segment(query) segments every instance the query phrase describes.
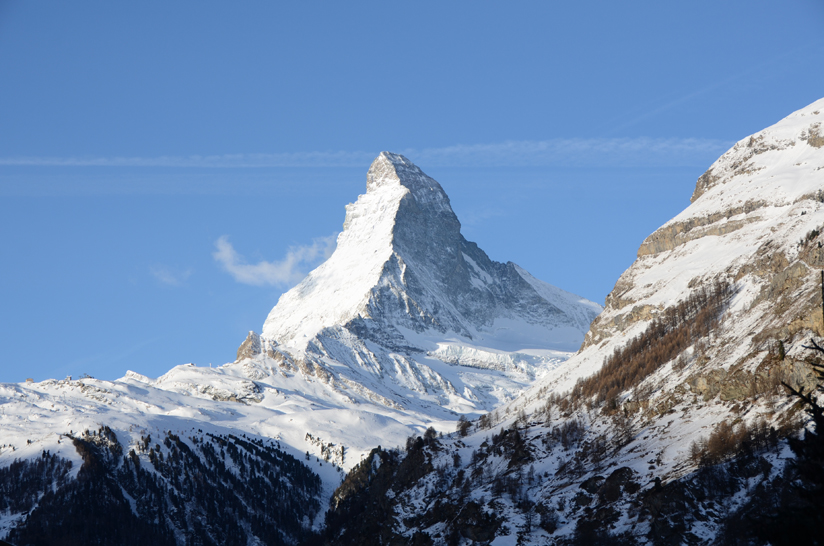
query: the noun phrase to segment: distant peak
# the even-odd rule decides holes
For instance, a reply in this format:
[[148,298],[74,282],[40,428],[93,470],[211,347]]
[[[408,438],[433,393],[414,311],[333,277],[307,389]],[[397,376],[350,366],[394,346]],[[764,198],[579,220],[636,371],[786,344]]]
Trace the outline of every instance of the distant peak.
[[395,187],[402,186],[406,188],[420,205],[452,213],[448,197],[438,182],[428,176],[410,160],[402,155],[384,151],[374,160],[367,173],[367,194],[372,193],[386,187]]
[[419,172],[421,171],[415,164],[403,155],[387,151],[382,151],[374,161],[370,170],[377,164],[390,164],[393,166],[403,168],[410,168]]
[[411,189],[420,184],[422,180],[429,180],[440,188],[437,182],[425,175],[422,170],[408,159],[402,155],[384,151],[374,160],[367,173],[367,191],[389,184],[394,185],[399,183]]

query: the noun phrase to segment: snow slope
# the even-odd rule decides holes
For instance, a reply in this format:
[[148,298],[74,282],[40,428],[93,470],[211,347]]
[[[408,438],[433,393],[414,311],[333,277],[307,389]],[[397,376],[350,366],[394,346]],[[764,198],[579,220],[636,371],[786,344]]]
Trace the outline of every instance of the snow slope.
[[[155,379],[131,371],[115,382],[86,378],[0,385],[0,467],[48,451],[73,461],[75,473],[82,463],[68,435],[109,426],[127,451],[134,448],[144,465],[150,465],[146,450],[136,449],[144,436],[161,437],[169,432],[187,439],[195,430],[215,434],[244,434],[278,441],[278,446],[306,462],[324,480],[328,495],[344,474],[376,445],[401,445],[410,434],[430,426],[451,431],[460,413],[477,415],[511,399],[539,377],[568,358],[579,347],[590,322],[602,307],[539,281],[514,264],[493,262],[474,244],[461,237],[459,223],[441,186],[402,156],[383,152],[368,171],[366,194],[347,207],[346,220],[334,254],[295,288],[284,294],[265,322],[262,337],[252,332],[239,350],[238,361],[213,368],[184,364]],[[21,515],[6,514],[3,525],[12,527]]]

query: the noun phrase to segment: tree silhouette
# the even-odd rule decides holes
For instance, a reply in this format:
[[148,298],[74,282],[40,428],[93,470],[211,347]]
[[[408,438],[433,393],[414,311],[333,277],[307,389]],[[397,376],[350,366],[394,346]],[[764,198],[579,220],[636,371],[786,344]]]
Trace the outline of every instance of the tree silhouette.
[[[796,457],[792,464],[797,472],[798,481],[795,505],[783,511],[784,534],[775,542],[790,544],[824,544],[824,480],[824,407],[818,403],[816,393],[824,391],[824,362],[809,361],[818,379],[818,385],[808,393],[804,393],[804,388],[795,389],[786,383],[781,383],[789,390],[790,395],[802,401],[806,410],[812,417],[814,429],[807,429],[803,438],[789,438],[789,444]],[[810,344],[802,346],[824,357],[824,348],[812,338]],[[822,302],[822,317],[824,320],[824,270],[821,274]]]

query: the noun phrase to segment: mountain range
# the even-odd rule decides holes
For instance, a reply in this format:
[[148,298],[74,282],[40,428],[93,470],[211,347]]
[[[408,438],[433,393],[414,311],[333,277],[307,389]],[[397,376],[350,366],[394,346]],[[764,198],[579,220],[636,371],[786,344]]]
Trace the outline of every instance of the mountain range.
[[461,235],[460,224],[442,187],[403,156],[382,152],[368,170],[366,193],[349,205],[334,254],[277,302],[258,333],[251,331],[238,350],[237,361],[215,368],[182,365],[155,379],[131,372],[115,382],[86,378],[0,385],[0,537],[16,544],[496,544],[775,544],[808,542],[821,494],[812,481],[823,464],[797,464],[817,437],[800,401],[787,391],[814,392],[821,380],[814,371],[823,361],[809,343],[824,334],[821,271],[824,266],[824,98],[734,145],[699,178],[689,206],[642,242],[635,262],[618,280],[603,307],[538,280],[513,263],[497,263]]
[[[266,319],[260,335],[251,331],[238,350],[237,361],[214,368],[184,364],[155,379],[131,371],[116,382],[85,378],[0,385],[2,443],[0,465],[25,465],[15,485],[27,489],[25,500],[0,509],[0,536],[36,543],[37,533],[48,535],[62,503],[72,502],[71,515],[82,509],[76,488],[93,481],[107,504],[120,507],[115,519],[147,536],[159,533],[223,544],[232,536],[241,542],[273,537],[290,544],[321,525],[326,500],[348,471],[376,445],[401,445],[408,436],[430,428],[451,432],[460,415],[477,417],[510,399],[571,356],[602,307],[536,279],[513,263],[497,263],[461,235],[459,222],[442,187],[403,156],[383,152],[367,171],[367,192],[347,207],[344,226],[333,255],[281,298]],[[261,495],[277,496],[276,507],[292,524],[280,525],[247,499],[249,491],[221,492],[238,505],[231,524],[216,517],[197,487],[174,478],[191,472],[210,477],[199,486],[219,489],[232,474],[238,480],[260,479]],[[284,483],[304,483],[298,507],[282,499]],[[176,518],[158,513],[157,497],[176,506]],[[271,466],[276,459],[281,471],[257,476],[254,468]],[[99,472],[89,478],[83,470],[92,466]],[[238,464],[247,458],[257,462],[247,467]]]

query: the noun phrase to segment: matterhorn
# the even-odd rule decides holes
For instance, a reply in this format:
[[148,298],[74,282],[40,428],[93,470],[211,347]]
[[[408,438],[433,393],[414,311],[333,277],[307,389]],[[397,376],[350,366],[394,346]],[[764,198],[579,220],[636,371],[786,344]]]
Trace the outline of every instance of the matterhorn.
[[579,347],[589,326],[602,307],[538,280],[513,263],[494,263],[478,246],[461,236],[460,224],[442,187],[402,155],[382,152],[367,173],[367,192],[346,208],[346,218],[333,255],[282,297],[266,319],[260,339],[253,333],[239,356],[254,358],[258,353],[304,370],[352,397],[395,407],[420,409],[438,406],[456,412],[485,411],[506,400],[543,373],[556,366]]
[[322,526],[328,500],[348,470],[360,462],[375,445],[402,446],[409,436],[453,431],[460,416],[477,417],[510,400],[563,363],[578,349],[601,306],[537,280],[514,263],[497,263],[461,235],[459,222],[442,187],[403,156],[383,152],[368,170],[366,193],[347,207],[343,230],[329,259],[283,296],[266,319],[260,335],[251,331],[232,362],[214,368],[185,363],[154,379],[133,371],[116,381],[82,378],[0,385],[0,469],[6,488],[0,498],[0,538],[23,544],[62,533],[62,522],[99,518],[87,539],[107,543],[295,544]]

